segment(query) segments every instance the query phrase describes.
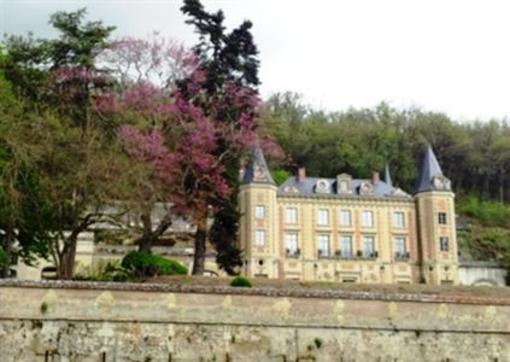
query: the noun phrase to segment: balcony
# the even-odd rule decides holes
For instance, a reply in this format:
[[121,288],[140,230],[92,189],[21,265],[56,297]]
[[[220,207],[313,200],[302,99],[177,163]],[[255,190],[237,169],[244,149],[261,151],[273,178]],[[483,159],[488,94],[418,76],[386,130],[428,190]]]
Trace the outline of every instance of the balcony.
[[335,253],[335,257],[341,259],[350,260],[355,259],[355,258],[351,251],[351,253],[342,253],[342,251],[340,250],[336,250]]
[[360,259],[366,260],[377,259],[378,257],[378,251],[370,251],[364,252],[360,250],[358,250],[357,253],[357,257]]
[[398,261],[406,261],[410,259],[410,253],[408,252],[395,252],[395,260]]
[[287,247],[286,252],[286,257],[291,258],[298,258],[300,255],[300,249],[288,249]]

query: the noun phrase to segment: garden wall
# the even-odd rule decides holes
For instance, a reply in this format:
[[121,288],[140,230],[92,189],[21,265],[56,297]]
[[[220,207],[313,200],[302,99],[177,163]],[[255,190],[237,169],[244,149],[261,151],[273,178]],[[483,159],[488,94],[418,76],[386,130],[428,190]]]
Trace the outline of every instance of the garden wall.
[[58,282],[0,281],[0,350],[2,362],[21,361],[217,361],[490,361],[510,361],[510,300],[503,298],[459,297],[418,294],[390,294],[320,290],[257,288],[253,289],[205,286]]

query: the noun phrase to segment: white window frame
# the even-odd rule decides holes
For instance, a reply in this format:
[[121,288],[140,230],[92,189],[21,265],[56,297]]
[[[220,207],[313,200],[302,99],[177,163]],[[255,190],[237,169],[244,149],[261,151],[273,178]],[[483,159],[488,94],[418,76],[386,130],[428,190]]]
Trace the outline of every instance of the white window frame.
[[261,205],[257,205],[255,208],[255,218],[260,220],[265,218],[265,206]]
[[368,227],[373,228],[374,226],[374,212],[370,210],[363,210],[362,213],[361,221],[361,225],[364,227]]
[[317,247],[318,253],[320,250],[320,255],[321,257],[325,257],[330,256],[330,235],[326,234],[319,234],[317,238]]
[[[439,212],[438,215],[438,224],[441,225],[447,225],[447,213],[445,212]],[[445,222],[442,222],[443,221]]]
[[286,208],[286,224],[297,224],[298,220],[298,215],[297,208],[293,207],[290,207]]
[[298,234],[296,233],[285,233],[285,245],[287,253],[287,255],[292,256],[298,256],[299,244]]
[[[374,257],[372,256],[375,252],[375,236],[371,235],[364,235],[363,238],[363,249],[362,254],[363,252],[363,257],[367,258]],[[370,245],[370,248],[366,246]]]
[[318,212],[317,221],[317,225],[322,226],[328,226],[329,224],[329,209],[319,209]]
[[[352,235],[340,235],[340,245],[341,257],[347,258],[351,258],[354,256],[353,251],[353,239]],[[348,245],[348,247],[345,246]]]
[[395,228],[405,228],[406,223],[405,220],[405,213],[401,211],[398,211],[394,212],[393,220],[393,224]]
[[340,226],[352,226],[352,214],[351,210],[345,209],[341,209],[340,212]]
[[260,247],[265,245],[266,241],[266,235],[265,230],[259,229],[258,228],[255,232],[255,245]]

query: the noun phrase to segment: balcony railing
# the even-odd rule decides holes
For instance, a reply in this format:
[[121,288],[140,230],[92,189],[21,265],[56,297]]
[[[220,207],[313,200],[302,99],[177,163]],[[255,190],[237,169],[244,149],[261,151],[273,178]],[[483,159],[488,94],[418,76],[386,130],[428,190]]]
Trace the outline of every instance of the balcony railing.
[[286,256],[290,258],[298,258],[300,255],[300,249],[288,249],[287,247],[286,252]]
[[410,257],[410,253],[408,252],[395,252],[395,260],[408,260]]

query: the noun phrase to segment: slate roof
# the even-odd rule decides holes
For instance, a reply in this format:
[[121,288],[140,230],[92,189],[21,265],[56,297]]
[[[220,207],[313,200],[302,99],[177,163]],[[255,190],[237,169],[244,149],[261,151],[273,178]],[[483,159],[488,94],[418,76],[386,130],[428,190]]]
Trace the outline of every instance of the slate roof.
[[[275,185],[275,183],[269,171],[262,149],[258,145],[254,150],[250,161],[244,171],[244,174],[242,180],[242,184],[255,183],[265,183]],[[255,173],[256,169],[261,169],[264,173],[262,177],[257,177]]]
[[418,180],[417,188],[417,192],[421,192],[430,190],[434,189],[432,182],[433,176],[443,175],[441,168],[431,146],[429,144],[423,160],[420,171],[420,176]]
[[[405,197],[411,197],[409,195],[399,189],[395,188],[383,181],[377,182],[374,186],[373,194],[369,195],[359,195],[359,187],[363,182],[371,183],[371,180],[365,179],[352,179],[351,185],[352,189],[352,194],[337,194],[337,184],[336,179],[328,178],[306,177],[303,182],[298,182],[294,175],[286,180],[283,184],[279,186],[278,191],[279,194],[290,195],[294,194],[306,196],[316,195],[320,196],[355,197],[364,197],[362,196],[383,198],[390,197],[396,197],[400,198]],[[314,191],[318,180],[327,180],[330,188],[328,193],[318,193]],[[289,192],[283,191],[288,187],[295,187],[299,192]]]

